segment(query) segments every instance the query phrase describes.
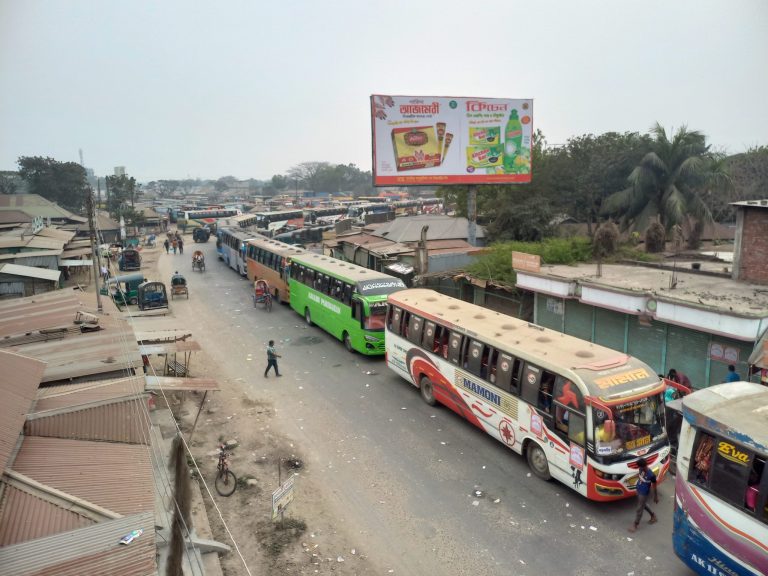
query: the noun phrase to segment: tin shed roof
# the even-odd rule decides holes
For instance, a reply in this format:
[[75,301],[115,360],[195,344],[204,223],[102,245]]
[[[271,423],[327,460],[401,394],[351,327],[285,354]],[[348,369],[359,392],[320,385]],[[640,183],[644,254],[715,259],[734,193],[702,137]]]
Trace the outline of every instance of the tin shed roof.
[[[0,548],[0,564],[7,573],[16,576],[79,576],[86,574],[90,576],[148,576],[157,574],[154,521],[153,514],[148,512],[102,522],[83,528],[11,546]],[[119,544],[122,537],[138,529],[144,530],[142,534],[128,545]]]
[[93,381],[76,384],[66,384],[46,387],[38,389],[34,412],[37,413],[64,408],[74,407],[102,401],[128,397],[144,391],[144,376],[130,376],[125,378]]
[[153,474],[148,446],[123,444],[111,442],[100,442],[27,436],[23,442],[12,469],[35,480],[114,512],[124,515],[153,510]]
[[35,397],[45,368],[44,362],[6,351],[0,351],[0,397],[2,401],[0,405],[0,470],[4,470],[10,463],[11,456],[14,451],[24,424],[25,419]]
[[52,281],[58,281],[61,274],[60,270],[53,270],[8,263],[0,265],[0,274],[6,274],[16,276],[26,277]]

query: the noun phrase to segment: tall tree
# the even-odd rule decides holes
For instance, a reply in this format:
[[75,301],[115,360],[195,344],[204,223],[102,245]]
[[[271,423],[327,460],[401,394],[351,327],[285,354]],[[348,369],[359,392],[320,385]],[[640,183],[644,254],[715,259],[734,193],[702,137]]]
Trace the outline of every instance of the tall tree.
[[74,162],[61,162],[49,157],[20,157],[17,162],[20,168],[19,173],[21,177],[28,185],[29,193],[37,194],[72,212],[82,213],[85,202],[87,186],[86,171],[82,166]]
[[697,131],[692,131],[683,126],[670,137],[658,122],[650,131],[654,138],[651,144],[651,149],[631,172],[628,178],[629,187],[608,197],[603,205],[603,213],[618,218],[624,228],[643,230],[657,217],[668,232],[677,224],[684,228],[703,224],[713,218],[703,197],[708,186],[717,188],[727,185],[728,179],[716,155],[711,152],[704,135]]
[[129,223],[134,224],[139,224],[142,218],[141,213],[135,210],[135,202],[139,192],[135,178],[124,175],[118,176],[109,176],[106,178],[108,191],[107,204],[107,210],[111,217],[118,221],[121,216]]
[[321,191],[321,183],[324,171],[328,169],[331,165],[327,162],[304,162],[290,168],[287,173],[288,178],[307,189],[313,191]]

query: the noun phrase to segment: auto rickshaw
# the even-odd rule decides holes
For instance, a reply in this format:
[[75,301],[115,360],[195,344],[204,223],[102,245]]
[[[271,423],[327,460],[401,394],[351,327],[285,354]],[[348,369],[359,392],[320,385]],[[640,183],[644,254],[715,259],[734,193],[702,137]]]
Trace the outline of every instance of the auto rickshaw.
[[205,260],[203,252],[197,249],[192,256],[192,271],[198,270],[201,272],[205,272]]
[[188,289],[187,282],[186,278],[177,272],[174,273],[171,279],[171,299],[177,296],[185,295],[188,300]]
[[254,281],[254,292],[253,296],[254,308],[259,304],[263,304],[266,311],[271,311],[272,307],[272,297],[268,282],[262,279],[258,279]]
[[111,295],[116,304],[120,305],[135,304],[138,302],[138,286],[146,281],[143,274],[139,273],[132,274],[128,274],[116,276],[108,279],[106,283],[100,290],[101,295]]
[[141,255],[139,251],[133,248],[125,248],[121,253],[118,261],[119,269],[123,271],[139,270],[141,267]]
[[143,282],[138,288],[138,306],[140,310],[163,308],[168,308],[168,300],[165,285],[161,282],[157,281]]
[[200,227],[193,230],[192,236],[195,243],[204,243],[208,241],[210,237],[211,233],[210,228],[206,227]]

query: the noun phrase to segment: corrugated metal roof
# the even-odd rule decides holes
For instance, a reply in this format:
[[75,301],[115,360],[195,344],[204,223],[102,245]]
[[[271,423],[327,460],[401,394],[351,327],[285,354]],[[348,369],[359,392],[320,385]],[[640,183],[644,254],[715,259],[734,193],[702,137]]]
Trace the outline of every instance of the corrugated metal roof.
[[[468,222],[467,218],[438,215],[420,215],[407,217],[397,218],[382,225],[372,233],[376,236],[383,237],[400,242],[414,242],[420,240],[422,227],[428,224],[427,240],[446,239],[466,239],[468,235]],[[485,238],[484,227],[478,225],[476,232],[477,238]]]
[[37,481],[107,509],[124,515],[153,510],[153,474],[148,445],[133,445],[110,442],[98,442],[29,436],[24,439],[12,469],[26,475]]
[[45,368],[44,363],[34,359],[6,351],[0,351],[0,396],[2,400],[0,404],[0,472],[8,466],[22,430],[26,416],[32,405]]
[[68,407],[78,406],[83,404],[118,398],[123,398],[144,390],[145,382],[144,375],[117,379],[93,381],[77,384],[66,384],[41,388],[37,392],[37,400],[34,406],[34,413]]
[[88,526],[95,522],[91,519],[56,505],[44,499],[13,486],[7,484],[3,486],[2,499],[0,503],[0,547],[7,546]]
[[[10,301],[0,301],[0,339],[34,334],[40,331],[58,328],[69,328],[73,326],[75,315],[79,309],[95,313],[96,307],[96,296],[81,291],[64,289]],[[104,314],[99,315],[100,326],[126,325],[111,299],[107,298],[103,300]],[[9,343],[0,341],[0,345],[8,345]]]
[[[16,545],[0,548],[0,563],[4,574],[16,576],[148,576],[157,574],[154,518],[152,513],[143,513],[103,522],[77,530],[66,532]],[[143,534],[127,545],[120,544],[120,539],[135,529],[143,529]]]
[[63,253],[61,250],[38,250],[34,251],[28,251],[15,253],[5,254],[0,254],[0,260],[10,260],[32,258],[38,257],[57,256]]
[[5,274],[39,279],[51,281],[58,281],[61,274],[60,270],[52,270],[14,264],[5,263],[7,264],[0,264],[0,274]]
[[66,243],[66,241],[55,238],[49,238],[38,236],[34,236],[30,238],[26,248],[49,249],[62,249]]
[[172,391],[195,391],[218,390],[220,389],[218,382],[214,379],[206,378],[186,378],[172,377],[146,376],[146,391],[153,391],[167,390]]
[[81,247],[83,248],[66,249],[61,253],[62,258],[72,258],[76,256],[91,255],[93,250],[89,247]]
[[140,354],[145,355],[170,354],[189,352],[193,352],[203,350],[198,342],[189,340],[191,341],[182,341],[163,343],[139,345]]
[[135,338],[130,328],[116,329],[74,335],[65,339],[14,346],[10,349],[47,362],[42,382],[49,382],[95,374],[141,368],[143,363],[135,342]]
[[[148,418],[143,411],[147,409],[147,401],[142,389],[130,394],[129,398],[106,399],[79,406],[70,406],[32,413],[28,415],[24,428],[25,435],[83,440],[119,442],[133,444],[149,444],[149,425]],[[137,393],[140,397],[136,398]]]
[[7,209],[21,209],[26,213],[32,216],[38,216],[49,217],[56,220],[66,219],[85,223],[87,219],[76,215],[37,194],[13,194],[11,195],[0,195],[0,210]]
[[62,230],[57,228],[46,227],[36,233],[36,235],[45,237],[54,238],[68,242],[75,236],[75,232],[73,231]]
[[32,217],[24,212],[20,210],[7,209],[9,210],[0,210],[0,223],[28,223],[32,221]]

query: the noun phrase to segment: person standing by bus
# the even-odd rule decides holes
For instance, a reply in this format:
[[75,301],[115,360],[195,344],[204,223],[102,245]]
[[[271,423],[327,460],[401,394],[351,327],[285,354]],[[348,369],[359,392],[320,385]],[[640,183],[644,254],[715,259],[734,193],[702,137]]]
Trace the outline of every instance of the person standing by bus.
[[736,371],[735,366],[731,364],[732,365],[728,365],[728,372],[724,381],[726,383],[737,382],[741,380],[741,376]]
[[636,487],[637,499],[637,508],[634,524],[627,530],[634,533],[638,528],[643,515],[644,510],[648,511],[651,516],[648,524],[653,524],[657,522],[657,517],[648,505],[647,502],[652,490],[653,493],[654,503],[658,504],[658,495],[656,485],[657,480],[655,475],[648,467],[647,461],[643,458],[639,458],[637,462],[639,472]]
[[276,376],[281,377],[279,371],[277,362],[277,358],[282,357],[276,353],[276,350],[274,340],[270,340],[268,344],[267,350],[267,354],[268,364],[266,369],[264,373],[264,378],[268,377],[268,373],[271,367],[274,367]]
[[168,239],[169,238],[166,238],[163,244],[166,252],[166,254],[168,254],[170,249],[170,243]]

